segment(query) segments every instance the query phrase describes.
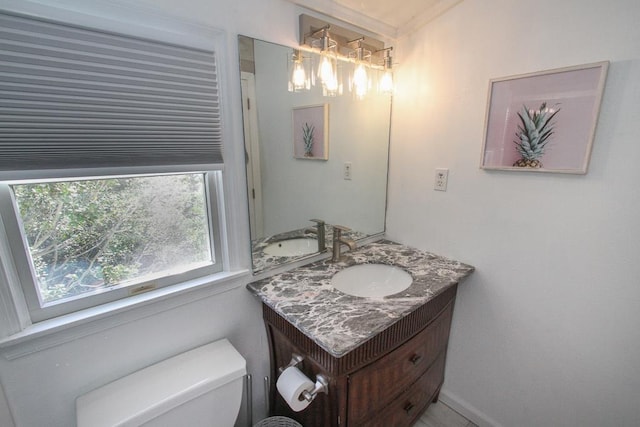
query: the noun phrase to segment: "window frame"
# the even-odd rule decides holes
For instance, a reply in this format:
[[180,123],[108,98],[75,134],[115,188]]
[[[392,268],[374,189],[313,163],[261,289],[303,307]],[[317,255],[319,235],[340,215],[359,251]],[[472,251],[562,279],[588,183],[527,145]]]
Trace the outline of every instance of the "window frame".
[[[67,177],[51,179],[9,180],[0,181],[0,215],[8,241],[5,248],[11,255],[19,283],[11,285],[20,288],[29,314],[30,322],[35,323],[127,298],[141,293],[167,287],[223,271],[224,263],[224,255],[222,249],[222,224],[219,213],[223,205],[220,197],[222,181],[221,171],[210,168],[209,170],[175,172],[137,173],[101,175],[88,174],[83,177]],[[199,267],[177,274],[137,282],[127,285],[120,285],[112,290],[47,304],[40,306],[40,300],[37,291],[37,281],[26,237],[22,232],[21,219],[13,193],[9,186],[16,184],[48,181],[55,182],[72,180],[122,178],[128,178],[187,173],[204,174],[205,192],[209,230],[210,247],[214,260],[211,265]]]

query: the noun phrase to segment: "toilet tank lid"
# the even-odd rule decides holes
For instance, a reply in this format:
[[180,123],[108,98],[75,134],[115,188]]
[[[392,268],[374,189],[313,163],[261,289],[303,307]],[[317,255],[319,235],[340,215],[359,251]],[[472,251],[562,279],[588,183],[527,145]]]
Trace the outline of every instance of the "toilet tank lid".
[[78,426],[103,426],[138,425],[212,390],[240,378],[246,374],[246,361],[230,343],[226,338],[175,356],[126,376],[81,396],[76,399],[76,409]]

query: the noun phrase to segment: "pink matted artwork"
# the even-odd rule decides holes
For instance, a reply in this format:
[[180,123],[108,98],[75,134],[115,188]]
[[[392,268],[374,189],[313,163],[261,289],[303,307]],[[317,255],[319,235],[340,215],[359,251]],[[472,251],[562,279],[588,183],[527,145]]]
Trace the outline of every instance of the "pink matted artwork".
[[492,169],[585,174],[587,170],[609,62],[603,62],[490,80],[481,168]]
[[317,105],[293,108],[293,118],[292,116],[293,129],[294,157],[298,159],[317,160],[328,160],[328,137],[329,131],[328,124],[328,104]]

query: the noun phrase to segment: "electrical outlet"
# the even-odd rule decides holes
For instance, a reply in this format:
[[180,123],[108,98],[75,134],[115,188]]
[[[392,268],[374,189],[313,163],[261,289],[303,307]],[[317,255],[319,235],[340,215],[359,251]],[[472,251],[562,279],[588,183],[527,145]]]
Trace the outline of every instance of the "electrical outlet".
[[343,179],[346,180],[351,180],[352,178],[352,163],[350,162],[345,162],[343,168]]
[[448,174],[449,170],[445,168],[436,168],[435,171],[435,179],[434,190],[441,191],[446,191],[447,187],[448,179]]

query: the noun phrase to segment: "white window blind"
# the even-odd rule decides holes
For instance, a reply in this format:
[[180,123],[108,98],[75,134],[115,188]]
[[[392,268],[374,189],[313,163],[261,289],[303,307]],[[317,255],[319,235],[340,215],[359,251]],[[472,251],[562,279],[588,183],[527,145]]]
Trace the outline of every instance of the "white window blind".
[[222,163],[222,138],[215,56],[214,52],[88,29],[0,12],[0,171],[47,169],[210,164]]

